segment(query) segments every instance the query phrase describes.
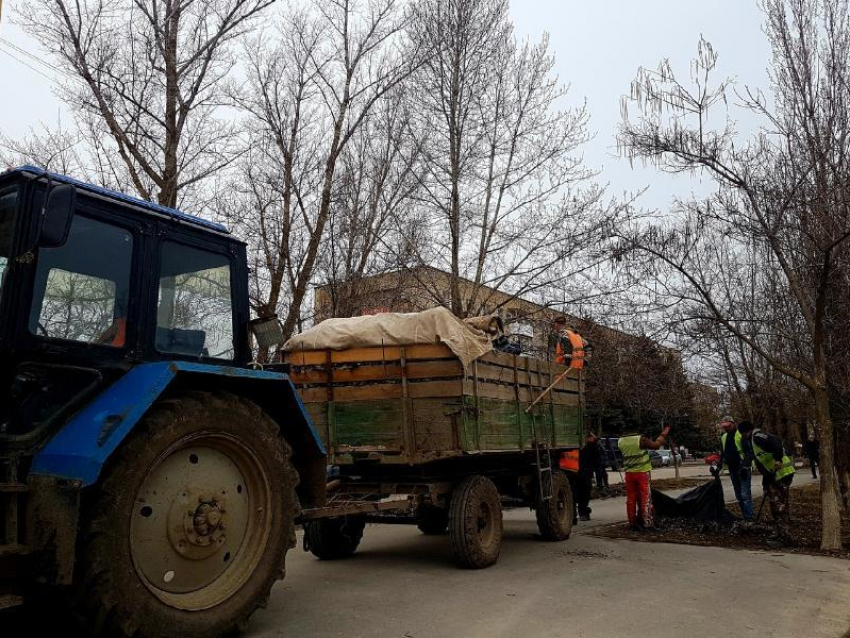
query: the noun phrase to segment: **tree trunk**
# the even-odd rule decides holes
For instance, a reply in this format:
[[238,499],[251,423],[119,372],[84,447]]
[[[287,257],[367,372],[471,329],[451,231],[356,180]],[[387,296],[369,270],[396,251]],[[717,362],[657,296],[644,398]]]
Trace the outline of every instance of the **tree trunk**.
[[825,387],[821,386],[813,389],[813,395],[820,442],[821,480],[820,478],[821,490],[822,518],[823,525],[821,549],[828,550],[837,550],[842,548],[840,493],[838,477],[835,467],[834,428],[829,405],[829,397]]

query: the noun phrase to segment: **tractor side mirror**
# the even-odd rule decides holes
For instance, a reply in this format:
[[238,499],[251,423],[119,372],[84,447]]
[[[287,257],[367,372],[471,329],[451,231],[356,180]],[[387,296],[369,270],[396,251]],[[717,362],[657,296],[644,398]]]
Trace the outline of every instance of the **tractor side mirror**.
[[53,187],[49,190],[46,204],[44,208],[41,230],[38,243],[40,247],[56,248],[65,244],[67,240],[76,205],[76,187],[66,184],[61,184]]
[[274,314],[269,316],[263,317],[250,321],[249,325],[257,343],[258,347],[265,350],[284,343],[284,337],[281,325],[277,315]]

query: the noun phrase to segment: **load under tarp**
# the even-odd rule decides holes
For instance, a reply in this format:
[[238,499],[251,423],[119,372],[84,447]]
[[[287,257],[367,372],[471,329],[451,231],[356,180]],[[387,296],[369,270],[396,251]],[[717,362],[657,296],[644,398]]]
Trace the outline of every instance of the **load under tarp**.
[[719,478],[697,487],[674,498],[654,489],[652,491],[652,501],[656,516],[663,518],[684,518],[707,522],[730,522],[734,517],[725,507],[723,490]]
[[398,346],[442,343],[449,347],[465,367],[474,360],[493,349],[490,337],[484,332],[459,319],[445,308],[438,307],[417,313],[386,313],[360,317],[328,319],[288,340],[282,348],[288,353],[303,350],[343,350],[362,347]]

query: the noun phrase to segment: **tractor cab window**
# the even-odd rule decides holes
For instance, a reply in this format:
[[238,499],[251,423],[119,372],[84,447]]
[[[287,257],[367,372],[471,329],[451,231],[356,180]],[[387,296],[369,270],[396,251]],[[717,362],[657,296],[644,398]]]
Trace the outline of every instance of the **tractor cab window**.
[[16,191],[0,194],[0,293],[2,293],[9,258],[11,253],[12,245],[14,223],[17,199],[17,195]]
[[156,347],[159,352],[204,357],[232,359],[234,355],[233,324],[233,310],[231,292],[231,265],[229,256],[167,241],[162,244],[156,336]]
[[50,338],[120,347],[125,345],[130,286],[130,278],[133,244],[132,233],[122,228],[78,214],[73,219],[67,243],[60,247],[39,250],[32,310],[30,317],[30,330],[33,334]]

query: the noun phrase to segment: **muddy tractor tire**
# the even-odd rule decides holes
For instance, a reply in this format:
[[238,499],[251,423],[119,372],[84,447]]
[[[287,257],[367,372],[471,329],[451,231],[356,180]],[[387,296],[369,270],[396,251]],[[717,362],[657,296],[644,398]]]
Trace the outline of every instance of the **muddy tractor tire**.
[[449,521],[449,513],[447,509],[430,505],[423,505],[417,508],[416,515],[416,521],[418,529],[425,535],[441,535],[445,533],[448,527]]
[[483,476],[469,476],[459,483],[452,492],[449,516],[449,528],[451,555],[455,563],[460,567],[474,569],[486,568],[496,563],[500,553],[503,530],[502,512],[500,498],[495,484],[489,479]]
[[318,558],[324,560],[335,560],[345,558],[354,554],[362,539],[366,523],[365,516],[354,515],[308,521],[304,525],[304,540],[305,548]]
[[538,494],[536,506],[536,518],[539,531],[543,539],[549,541],[562,541],[570,538],[574,517],[574,503],[572,491],[568,478],[562,471],[553,471],[552,480],[553,494],[551,499],[543,500]]
[[195,392],[156,403],[103,469],[100,483],[84,495],[74,585],[67,598],[72,612],[94,636],[130,638],[209,638],[229,636],[242,629],[255,609],[265,605],[274,582],[284,576],[285,554],[295,543],[294,521],[300,511],[295,491],[298,477],[290,462],[291,447],[279,436],[278,425],[255,404],[233,395]]

